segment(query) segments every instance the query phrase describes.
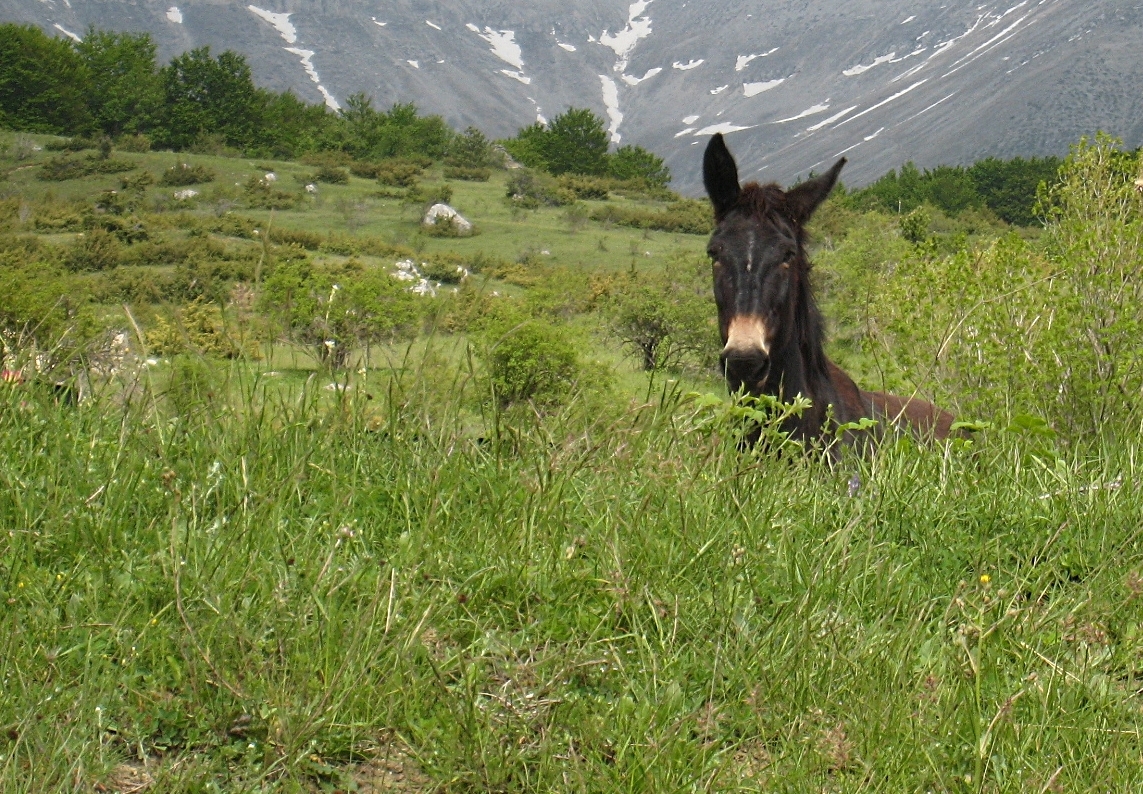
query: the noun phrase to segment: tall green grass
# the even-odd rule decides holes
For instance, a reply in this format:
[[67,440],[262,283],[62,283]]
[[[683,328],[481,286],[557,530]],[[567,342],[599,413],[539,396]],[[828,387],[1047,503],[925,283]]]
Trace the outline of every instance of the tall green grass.
[[816,455],[742,453],[727,409],[665,389],[648,401],[602,408],[590,399],[547,413],[495,410],[475,420],[441,383],[464,386],[464,372],[378,383],[340,395],[316,387],[283,390],[235,365],[230,380],[181,397],[180,408],[149,386],[73,408],[6,386],[0,399],[0,790],[19,793],[113,788],[127,772],[163,792],[364,790],[386,782],[406,791],[1123,791],[1139,789],[1143,495],[1135,439],[1098,449],[1060,451],[1041,436],[989,430],[969,444],[921,447],[905,439],[831,467]]

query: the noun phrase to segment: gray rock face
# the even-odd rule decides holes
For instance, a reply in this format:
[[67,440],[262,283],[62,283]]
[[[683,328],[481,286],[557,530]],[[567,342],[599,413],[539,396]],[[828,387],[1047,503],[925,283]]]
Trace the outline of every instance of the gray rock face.
[[379,107],[407,100],[461,128],[473,124],[494,137],[511,136],[520,127],[577,105],[608,119],[615,142],[641,144],[665,157],[675,177],[674,188],[699,193],[701,148],[714,131],[726,132],[744,178],[789,182],[846,155],[851,160],[842,178],[851,185],[862,184],[910,159],[923,166],[1001,156],[1062,154],[1081,136],[1103,129],[1136,146],[1143,142],[1143,6],[1107,0],[897,0],[783,0],[766,3],[737,0],[591,0],[518,2],[465,0],[374,3],[361,0],[163,0],[0,0],[0,20],[32,22],[57,35],[82,35],[87,26],[152,32],[164,60],[195,45],[237,50],[247,55],[259,83],[333,106],[355,91],[373,94]]

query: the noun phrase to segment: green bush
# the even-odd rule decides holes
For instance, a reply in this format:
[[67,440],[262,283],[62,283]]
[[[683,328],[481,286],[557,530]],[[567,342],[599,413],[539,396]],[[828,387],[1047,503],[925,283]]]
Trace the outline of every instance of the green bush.
[[160,186],[185,186],[213,182],[217,175],[213,170],[201,165],[192,165],[184,162],[171,167],[164,172],[159,181]]
[[602,288],[605,294],[603,301],[613,335],[637,356],[644,371],[675,370],[687,365],[699,369],[712,368],[718,347],[718,336],[714,321],[715,314],[710,292],[708,262],[677,259],[666,270],[643,271],[632,270],[612,280]]
[[309,179],[310,182],[319,182],[323,183],[345,185],[349,183],[350,175],[348,171],[342,168],[327,166],[322,166]]
[[81,178],[94,174],[108,174],[129,171],[135,169],[135,164],[126,160],[90,156],[82,159],[59,157],[51,158],[42,165],[38,173],[38,179],[45,181],[63,181]]
[[469,273],[468,269],[452,261],[427,261],[419,263],[419,269],[424,277],[443,284],[458,284],[467,278]]
[[446,166],[443,170],[443,177],[446,179],[465,181],[486,182],[491,178],[491,170],[483,167],[474,167]]
[[658,211],[609,205],[595,209],[591,214],[592,219],[602,222],[637,228],[689,234],[710,234],[713,230],[713,214],[708,202],[690,199],[681,199],[668,205],[663,209]]
[[530,317],[518,310],[508,308],[485,321],[482,337],[483,357],[496,398],[503,405],[524,401],[531,401],[540,404],[555,404],[568,399],[579,374],[579,357],[565,330],[546,321]]
[[72,272],[96,272],[111,269],[120,264],[122,249],[116,236],[101,228],[95,228],[79,235],[70,247],[64,263]]
[[1143,394],[1143,361],[1139,340],[1143,325],[1143,284],[1138,277],[1139,262],[1143,260],[1143,199],[1132,185],[1140,167],[1138,155],[1120,151],[1115,141],[1102,137],[1076,145],[1061,171],[1061,181],[1041,193],[1041,211],[1047,218],[1045,251],[1036,249],[1012,233],[976,251],[966,247],[951,255],[943,255],[930,246],[922,246],[878,283],[867,283],[875,339],[912,383],[977,416],[998,416],[1004,421],[1028,413],[1042,417],[1053,431],[1074,442],[1110,433],[1137,432],[1139,395]]
[[403,203],[409,205],[418,205],[426,207],[439,203],[447,204],[451,201],[453,194],[453,186],[446,184],[441,184],[435,187],[426,187],[420,184],[407,190]]
[[423,173],[423,167],[419,164],[403,160],[392,160],[376,164],[374,171],[375,177],[381,185],[400,187],[413,187],[416,183],[416,177]]
[[273,187],[273,183],[266,180],[262,177],[251,176],[245,184],[243,192],[244,202],[251,209],[271,209],[280,210],[291,209],[297,205],[300,199],[300,195],[287,192]]
[[557,183],[561,188],[571,191],[579,200],[607,200],[610,196],[610,180],[604,178],[566,174],[559,178]]
[[529,169],[518,169],[513,171],[507,182],[506,196],[514,205],[532,209],[542,205],[553,206],[565,206],[573,204],[578,199],[572,190],[560,186],[556,180],[547,174]]
[[133,135],[123,135],[115,140],[115,148],[123,152],[142,153],[151,151],[151,140],[147,135],[141,134],[135,134]]

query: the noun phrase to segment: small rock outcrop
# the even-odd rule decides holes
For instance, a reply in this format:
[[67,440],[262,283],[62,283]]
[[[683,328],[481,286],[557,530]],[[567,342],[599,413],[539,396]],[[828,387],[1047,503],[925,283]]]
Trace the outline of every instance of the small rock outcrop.
[[426,226],[434,226],[440,223],[452,224],[458,232],[463,233],[471,232],[473,227],[472,223],[465,219],[453,208],[447,204],[437,203],[430,206],[421,223]]

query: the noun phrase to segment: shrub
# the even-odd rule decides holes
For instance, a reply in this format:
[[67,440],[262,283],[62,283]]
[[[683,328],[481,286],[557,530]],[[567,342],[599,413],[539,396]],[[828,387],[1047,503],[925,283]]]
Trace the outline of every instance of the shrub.
[[491,176],[491,170],[483,167],[472,167],[446,166],[443,170],[443,174],[444,178],[453,180],[485,182],[489,180]]
[[1143,259],[1143,201],[1132,185],[1139,166],[1138,156],[1120,151],[1112,139],[1103,136],[1075,147],[1061,172],[1061,182],[1042,192],[1040,210],[1047,216],[1045,252],[1034,249],[1013,233],[980,250],[963,249],[952,255],[939,255],[932,246],[922,245],[878,284],[871,284],[873,333],[914,385],[939,392],[942,400],[987,417],[999,414],[1003,422],[1025,413],[1040,416],[1053,430],[1074,441],[1110,433],[1137,432],[1139,400],[1143,390],[1143,368],[1138,341],[1143,322],[1143,285],[1137,277],[1139,260]]
[[309,181],[316,182],[345,185],[349,183],[349,172],[342,168],[327,166],[322,166],[311,176]]
[[542,205],[555,206],[565,206],[574,204],[577,199],[574,192],[559,185],[556,180],[546,174],[528,169],[516,169],[508,179],[506,194],[509,200],[515,205],[531,209]]
[[43,147],[48,151],[59,151],[76,152],[93,149],[99,149],[100,145],[100,141],[96,139],[83,136],[76,136],[74,137],[67,137],[48,141]]
[[151,151],[151,141],[149,137],[143,134],[135,134],[133,135],[123,135],[115,140],[115,147],[123,152],[142,153]]
[[319,249],[322,244],[327,238],[319,233],[300,230],[279,228],[275,227],[270,231],[270,242],[286,245],[296,245],[306,250],[315,251]]
[[566,174],[560,177],[557,184],[562,188],[571,191],[577,199],[586,200],[604,200],[609,199],[610,181],[604,178]]
[[73,272],[96,272],[110,269],[120,264],[121,246],[116,236],[101,228],[95,228],[77,237],[71,246],[65,258],[65,266]]
[[447,164],[461,170],[483,171],[491,164],[493,157],[491,144],[483,133],[479,129],[470,126],[462,133],[455,135],[449,145],[446,160]]
[[427,207],[437,203],[447,204],[452,200],[453,190],[452,185],[442,184],[435,187],[416,186],[408,190],[403,201],[406,205],[419,205]]
[[196,299],[179,309],[177,325],[168,322],[162,317],[157,318],[155,325],[145,336],[149,350],[159,355],[170,356],[191,352],[201,355],[228,358],[235,358],[241,355],[242,349],[228,333],[220,305]]
[[63,181],[80,178],[97,173],[118,173],[133,170],[136,166],[129,161],[95,156],[80,159],[61,157],[51,158],[42,165],[38,173],[38,179],[45,181]]
[[521,401],[532,401],[539,404],[559,403],[568,397],[579,372],[579,363],[577,351],[563,330],[545,321],[529,317],[520,311],[507,308],[485,321],[482,337],[484,360],[488,370],[492,388],[498,401],[503,405]]
[[591,213],[591,217],[597,221],[638,228],[689,234],[710,234],[713,230],[713,215],[708,202],[690,199],[680,199],[658,211],[609,205],[598,208]]
[[281,210],[294,208],[299,200],[299,196],[291,193],[274,188],[272,183],[259,176],[251,176],[245,184],[244,189],[244,201],[248,207],[256,209],[272,209]]
[[603,287],[605,305],[612,331],[621,343],[637,355],[644,370],[677,369],[687,363],[699,368],[711,367],[718,348],[707,263],[675,261],[666,271],[630,271]]
[[213,182],[217,175],[213,170],[201,165],[192,165],[184,162],[171,167],[164,172],[159,181],[160,186],[185,186]]
[[452,261],[429,261],[420,263],[419,268],[423,276],[431,280],[446,284],[459,284],[468,277],[469,271],[464,267]]
[[392,160],[376,164],[375,177],[381,185],[400,187],[413,187],[416,183],[416,177],[423,173],[423,169],[419,164],[405,160]]

